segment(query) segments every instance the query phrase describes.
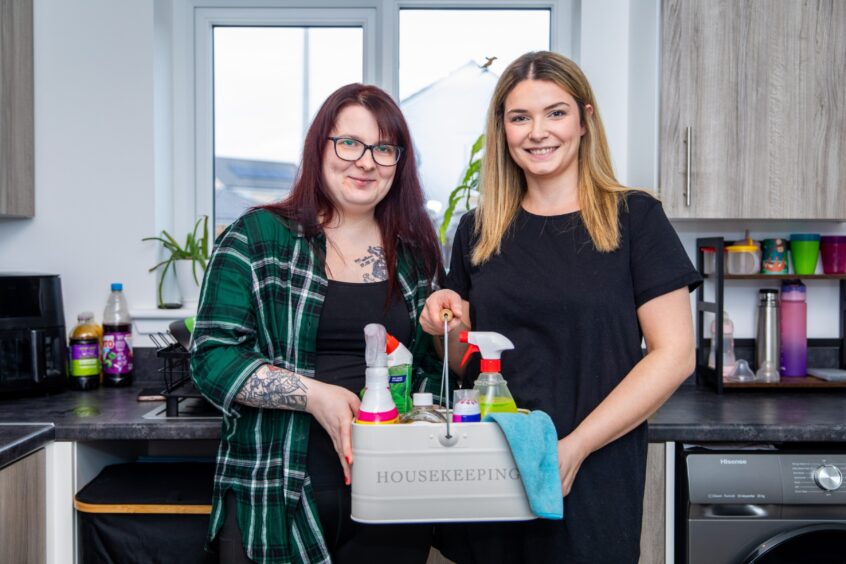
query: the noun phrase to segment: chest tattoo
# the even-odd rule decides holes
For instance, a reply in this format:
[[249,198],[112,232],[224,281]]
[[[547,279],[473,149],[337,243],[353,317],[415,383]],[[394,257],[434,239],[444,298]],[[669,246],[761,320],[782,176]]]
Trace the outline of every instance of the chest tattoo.
[[379,282],[387,279],[388,272],[383,247],[379,246],[369,246],[366,256],[355,259],[355,263],[359,265],[363,270],[361,279],[365,282]]

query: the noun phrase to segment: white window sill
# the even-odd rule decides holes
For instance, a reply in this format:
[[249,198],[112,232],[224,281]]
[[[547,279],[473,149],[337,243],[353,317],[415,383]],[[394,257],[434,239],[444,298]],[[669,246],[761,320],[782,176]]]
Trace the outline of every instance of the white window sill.
[[149,334],[162,333],[167,333],[169,324],[174,321],[196,315],[196,310],[192,308],[168,309],[160,309],[156,308],[148,309],[138,308],[140,309],[130,309],[130,313],[133,323],[133,333],[139,337],[148,337],[138,339],[137,344],[140,346],[149,346],[153,344],[149,339]]

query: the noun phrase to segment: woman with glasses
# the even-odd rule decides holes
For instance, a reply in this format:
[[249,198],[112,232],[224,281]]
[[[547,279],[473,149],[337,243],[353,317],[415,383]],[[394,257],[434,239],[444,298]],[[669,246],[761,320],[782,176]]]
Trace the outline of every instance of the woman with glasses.
[[[506,68],[498,82],[489,107],[479,206],[461,219],[455,238],[446,289],[432,294],[420,322],[432,335],[443,335],[442,307],[455,313],[450,329],[464,324],[478,331],[496,331],[509,336],[516,348],[503,354],[503,374],[519,407],[546,411],[554,422],[559,439],[557,447],[565,520],[446,527],[444,553],[460,562],[497,562],[638,563],[647,443],[646,420],[694,369],[694,346],[689,291],[701,282],[658,201],[644,192],[625,188],[616,180],[595,98],[587,79],[575,63],[553,52],[525,53]],[[463,351],[455,331],[450,331],[451,364],[457,372]],[[642,355],[642,338],[648,352]]]
[[[220,236],[204,280],[193,338],[192,373],[198,389],[224,413],[210,525],[210,538],[218,541],[221,562],[426,562],[432,527],[424,525],[359,525],[350,520],[351,423],[357,412],[365,372],[363,326],[379,322],[414,353],[416,370],[412,389],[438,390],[440,371],[428,336],[416,322],[433,281],[443,269],[433,225],[426,213],[408,127],[396,103],[377,87],[354,84],[337,89],[323,104],[307,132],[299,174],[287,200],[248,211]],[[436,377],[426,385],[427,366]]]

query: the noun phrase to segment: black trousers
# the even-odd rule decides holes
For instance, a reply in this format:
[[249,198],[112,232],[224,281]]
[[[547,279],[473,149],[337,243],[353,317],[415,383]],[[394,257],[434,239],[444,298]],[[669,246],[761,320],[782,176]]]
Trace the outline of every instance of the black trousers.
[[[314,497],[324,534],[324,538],[334,563],[339,564],[353,563],[384,564],[426,564],[432,541],[432,524],[369,525],[353,522],[350,517],[350,487],[343,488],[314,491]],[[221,564],[248,564],[252,562],[247,556],[242,544],[240,530],[237,522],[234,493],[228,491],[225,500],[225,519],[218,536],[218,551]]]

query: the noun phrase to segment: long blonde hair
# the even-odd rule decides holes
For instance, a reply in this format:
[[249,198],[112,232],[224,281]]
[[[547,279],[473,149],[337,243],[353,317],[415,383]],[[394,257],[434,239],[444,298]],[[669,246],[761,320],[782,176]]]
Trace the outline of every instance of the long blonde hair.
[[[525,175],[511,157],[507,146],[504,125],[504,105],[507,97],[520,81],[529,79],[550,81],[571,94],[577,102],[581,123],[587,131],[581,138],[578,157],[578,197],[582,220],[596,248],[601,252],[612,252],[620,246],[618,211],[626,188],[620,185],[614,174],[604,129],[592,90],[582,71],[573,61],[553,52],[539,51],[524,54],[509,65],[499,79],[488,109],[485,151],[480,181],[480,198],[476,213],[475,231],[478,238],[472,253],[472,264],[479,265],[500,251],[502,239],[517,213],[527,188]],[[593,113],[586,112],[585,105],[593,106]]]

